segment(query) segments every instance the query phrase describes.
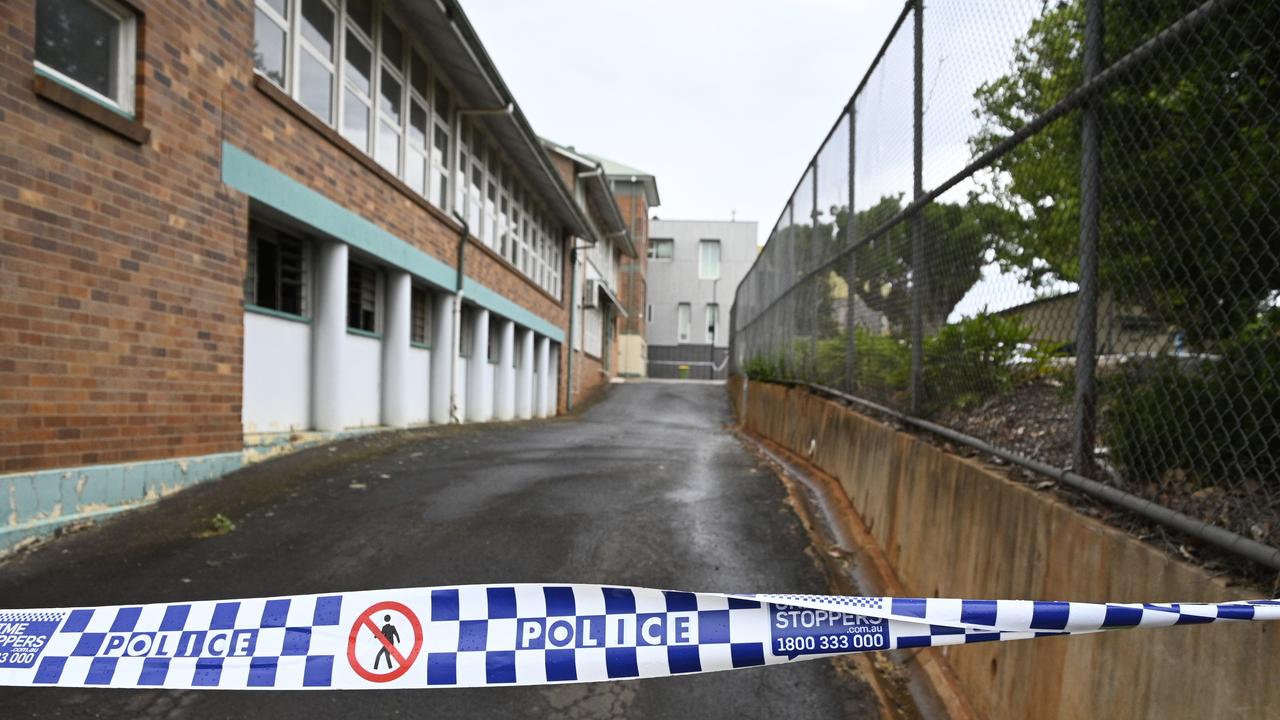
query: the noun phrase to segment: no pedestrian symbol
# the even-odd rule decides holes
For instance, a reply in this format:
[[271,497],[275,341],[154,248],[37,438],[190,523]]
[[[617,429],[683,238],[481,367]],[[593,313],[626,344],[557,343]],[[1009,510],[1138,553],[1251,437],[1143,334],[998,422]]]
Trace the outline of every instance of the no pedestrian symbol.
[[360,677],[372,682],[389,682],[402,676],[411,667],[421,650],[424,637],[419,619],[406,605],[392,601],[385,601],[373,605],[358,616],[350,631],[347,654],[351,667]]

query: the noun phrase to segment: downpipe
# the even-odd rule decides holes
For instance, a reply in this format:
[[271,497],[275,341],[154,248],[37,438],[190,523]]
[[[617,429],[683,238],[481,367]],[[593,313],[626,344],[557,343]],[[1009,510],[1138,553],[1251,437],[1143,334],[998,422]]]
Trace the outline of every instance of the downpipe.
[[469,225],[465,217],[456,211],[452,213],[461,225],[461,229],[458,244],[458,259],[457,263],[454,301],[452,311],[453,317],[451,337],[450,378],[449,388],[450,406],[450,424],[458,424],[462,422],[459,410],[457,385],[458,359],[460,355],[462,311],[462,303],[464,298],[465,252],[469,231]]

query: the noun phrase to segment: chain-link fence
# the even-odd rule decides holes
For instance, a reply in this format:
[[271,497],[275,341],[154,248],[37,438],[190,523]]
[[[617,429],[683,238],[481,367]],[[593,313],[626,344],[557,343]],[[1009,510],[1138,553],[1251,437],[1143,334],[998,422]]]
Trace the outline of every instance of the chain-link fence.
[[971,0],[911,0],[794,191],[758,259],[738,289],[733,316],[732,362],[738,374],[821,386],[987,448],[1163,523],[1280,569],[1280,186],[1280,3],[1235,1],[1011,0],[996,3]]

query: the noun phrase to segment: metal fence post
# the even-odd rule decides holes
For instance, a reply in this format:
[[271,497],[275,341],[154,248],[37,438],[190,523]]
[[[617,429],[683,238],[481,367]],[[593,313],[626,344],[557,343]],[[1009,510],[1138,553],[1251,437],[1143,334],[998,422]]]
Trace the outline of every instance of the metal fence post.
[[[913,415],[921,415],[924,399],[923,305],[925,289],[923,206],[910,218],[912,284],[911,289],[911,411]],[[923,0],[914,0],[913,133],[913,199],[918,200],[924,196],[922,174],[923,134]]]
[[[850,251],[848,259],[846,301],[846,334],[845,371],[846,391],[853,392],[857,391],[856,364],[856,320],[855,316],[856,252]],[[847,111],[849,119],[848,186],[848,206],[847,210],[845,248],[851,248],[856,240],[855,182],[856,176],[856,99],[851,99]]]
[[[1081,257],[1077,313],[1076,382],[1074,397],[1074,428],[1072,460],[1073,468],[1080,475],[1093,476],[1097,418],[1096,345],[1098,287],[1098,244],[1100,232],[1100,183],[1101,179],[1100,126],[1101,94],[1095,93],[1088,98],[1082,110],[1081,201],[1079,253]],[[1087,83],[1101,71],[1103,58],[1103,13],[1102,0],[1086,0],[1085,32],[1083,62],[1083,82]]]
[[[817,381],[819,368],[818,357],[818,337],[821,320],[819,316],[819,302],[821,289],[813,283],[820,283],[820,275],[810,280],[805,311],[809,318],[810,346],[808,380]],[[815,156],[812,163],[813,172],[812,176],[809,242],[806,273],[814,268],[814,263],[821,260],[821,251],[818,241],[818,220],[820,216],[818,205],[818,175],[820,170],[819,157]]]

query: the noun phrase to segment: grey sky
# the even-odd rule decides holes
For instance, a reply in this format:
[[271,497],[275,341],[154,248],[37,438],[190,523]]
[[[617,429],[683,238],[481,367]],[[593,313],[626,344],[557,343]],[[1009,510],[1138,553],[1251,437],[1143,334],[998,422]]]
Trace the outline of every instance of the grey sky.
[[549,139],[646,170],[656,175],[663,203],[654,213],[668,219],[727,219],[736,209],[738,219],[759,221],[763,241],[808,161],[866,69],[901,8],[901,3],[845,0],[462,0],[464,9],[535,130]]

